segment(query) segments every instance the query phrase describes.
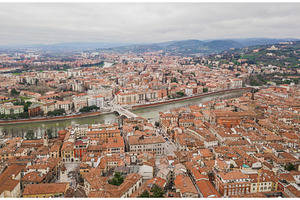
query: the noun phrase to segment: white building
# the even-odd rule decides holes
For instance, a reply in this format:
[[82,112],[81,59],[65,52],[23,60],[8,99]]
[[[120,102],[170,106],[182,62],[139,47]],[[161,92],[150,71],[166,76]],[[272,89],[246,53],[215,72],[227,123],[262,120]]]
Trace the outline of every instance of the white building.
[[88,99],[88,106],[92,106],[95,105],[101,109],[102,108],[104,108],[104,97],[101,95],[97,95],[99,96],[93,96],[89,98]]

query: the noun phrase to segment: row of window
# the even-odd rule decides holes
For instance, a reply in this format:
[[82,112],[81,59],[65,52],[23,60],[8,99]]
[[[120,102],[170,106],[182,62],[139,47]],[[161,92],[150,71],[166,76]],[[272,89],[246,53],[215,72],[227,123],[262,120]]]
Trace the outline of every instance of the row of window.
[[[271,186],[267,187],[260,187],[260,190],[264,190],[269,189],[270,191],[271,187]],[[253,188],[253,191],[257,190],[255,189],[257,188]]]
[[[230,188],[233,187],[231,188],[238,187],[246,187],[251,185],[248,184],[242,184],[238,185],[228,185],[228,188]],[[227,188],[227,186],[223,187],[226,188]]]
[[[267,183],[260,183],[260,185],[267,185]],[[256,186],[256,183],[254,183],[253,186]],[[269,185],[271,185],[270,181],[268,184]]]

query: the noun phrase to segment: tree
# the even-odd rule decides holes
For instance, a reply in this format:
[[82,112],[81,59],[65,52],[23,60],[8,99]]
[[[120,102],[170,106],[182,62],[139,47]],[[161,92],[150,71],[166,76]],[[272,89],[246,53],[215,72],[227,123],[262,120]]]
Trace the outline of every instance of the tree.
[[123,178],[119,172],[117,172],[114,174],[114,178],[110,181],[108,182],[113,185],[120,186],[124,181],[124,176]]
[[17,114],[20,116],[18,117],[23,119],[24,118],[29,118],[29,116],[28,112],[25,112]]
[[38,115],[40,116],[44,116],[44,112],[45,111],[41,110]]
[[159,122],[157,121],[155,121],[155,126],[159,127],[157,126],[159,126]]
[[151,197],[161,197],[159,198],[164,197],[163,195],[165,194],[164,190],[157,185],[155,183],[150,191],[154,194],[151,195]]
[[[24,112],[28,112],[28,109],[32,103],[33,102],[29,102],[29,101],[25,103],[24,104]],[[24,102],[24,101],[23,100],[23,102]]]
[[98,110],[100,108],[95,105],[92,106],[86,106],[80,109],[79,111],[82,112],[90,112],[94,110]]
[[53,137],[53,131],[51,129],[47,129],[46,132],[48,136],[48,139],[52,139]]
[[295,170],[295,166],[291,163],[290,163],[286,165],[285,168],[286,170],[290,171]]
[[47,116],[59,116],[64,114],[65,113],[65,109],[57,109],[53,111],[49,111],[47,114]]
[[177,95],[181,97],[185,96],[184,95],[184,92],[180,91],[176,93],[178,94]]
[[150,196],[149,192],[146,190],[144,191],[143,192],[139,197],[144,198],[149,198]]
[[206,93],[204,92],[208,92],[208,88],[203,88],[203,92]]
[[33,130],[29,130],[29,132],[28,130],[25,137],[27,140],[31,140],[35,139],[34,132]]
[[36,87],[39,81],[39,79],[35,79],[35,83]]
[[14,87],[11,91],[11,95],[14,96],[19,96],[20,92],[16,91],[16,89]]
[[174,76],[171,80],[171,82],[176,82],[177,84],[177,78],[175,77]]

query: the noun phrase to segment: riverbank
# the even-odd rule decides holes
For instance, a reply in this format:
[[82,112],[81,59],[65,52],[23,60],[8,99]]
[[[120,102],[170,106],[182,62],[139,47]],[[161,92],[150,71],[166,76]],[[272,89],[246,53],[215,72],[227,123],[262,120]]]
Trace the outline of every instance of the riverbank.
[[49,121],[59,121],[68,119],[79,118],[88,117],[97,116],[103,114],[100,112],[90,112],[92,113],[87,113],[75,115],[65,116],[60,116],[48,118],[30,119],[26,119],[8,120],[2,120],[1,119],[0,124],[11,124],[28,123],[40,122]]
[[[70,119],[82,118],[86,117],[99,116],[102,114],[108,114],[112,112],[90,112],[92,113],[87,113],[75,115],[67,116],[62,116],[47,118],[31,119],[27,119],[7,120],[2,120],[0,121],[0,125],[16,124],[27,123],[43,122],[52,121],[60,121]],[[170,104],[172,103],[190,100],[213,95],[221,93],[246,90],[252,89],[249,87],[243,87],[245,88],[240,88],[224,90],[215,92],[205,93],[198,95],[193,96],[185,97],[159,102],[147,104],[132,106],[133,107],[129,110],[133,110],[145,108],[158,106],[166,104]]]
[[219,91],[207,93],[205,93],[193,96],[185,97],[169,100],[168,100],[161,102],[152,103],[140,105],[132,106],[133,107],[129,110],[141,109],[142,108],[158,106],[160,105],[172,103],[182,101],[191,100],[189,99],[194,99],[211,95],[214,95],[220,93],[229,92],[234,91],[247,90],[251,89],[251,87],[243,87],[245,88],[241,88],[231,89]]

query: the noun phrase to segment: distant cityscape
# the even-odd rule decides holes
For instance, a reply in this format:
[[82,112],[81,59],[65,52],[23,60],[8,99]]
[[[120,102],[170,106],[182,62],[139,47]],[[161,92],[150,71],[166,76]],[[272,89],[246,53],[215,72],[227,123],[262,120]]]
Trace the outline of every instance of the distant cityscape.
[[[75,197],[108,198],[160,197],[175,198],[207,198],[232,197],[237,198],[300,197],[300,154],[299,150],[300,138],[300,94],[299,81],[300,41],[281,41],[277,43],[216,49],[206,55],[191,50],[197,41],[188,40],[173,44],[172,49],[150,49],[139,46],[124,48],[121,53],[119,47],[79,51],[54,52],[40,49],[2,49],[0,56],[0,146],[0,193],[2,198],[11,197],[37,198],[56,197],[71,198]],[[47,126],[47,122],[54,121],[55,126],[64,122],[81,118],[87,120],[83,123],[68,122],[60,130]],[[30,124],[16,136],[6,131],[8,126],[15,127],[24,125]],[[43,129],[32,129],[35,123]],[[146,115],[152,109],[151,118]]]

